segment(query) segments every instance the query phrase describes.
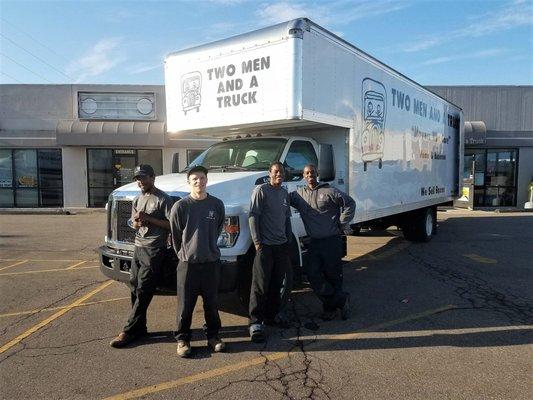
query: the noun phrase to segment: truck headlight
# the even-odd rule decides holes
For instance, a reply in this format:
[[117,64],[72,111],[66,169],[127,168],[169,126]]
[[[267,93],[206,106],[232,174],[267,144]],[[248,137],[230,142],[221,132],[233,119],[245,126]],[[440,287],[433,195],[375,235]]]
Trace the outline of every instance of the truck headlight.
[[217,243],[218,247],[225,247],[223,248],[233,247],[235,244],[239,235],[240,229],[239,224],[239,220],[237,216],[225,217],[224,225],[222,232],[218,238]]

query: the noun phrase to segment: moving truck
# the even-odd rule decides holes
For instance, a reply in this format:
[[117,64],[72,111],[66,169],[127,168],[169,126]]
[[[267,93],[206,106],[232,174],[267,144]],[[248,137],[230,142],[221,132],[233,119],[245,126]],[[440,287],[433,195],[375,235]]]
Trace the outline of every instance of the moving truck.
[[[318,164],[320,180],[329,182],[354,198],[357,206],[352,228],[398,225],[408,240],[427,241],[436,233],[436,207],[451,201],[460,193],[459,173],[462,169],[462,137],[463,117],[461,109],[309,20],[302,18],[171,54],[165,59],[165,80],[168,134],[175,139],[193,135],[221,139],[196,158],[190,165],[203,165],[209,169],[208,192],[224,201],[227,220],[218,241],[222,256],[222,290],[238,289],[244,298],[249,290],[251,266],[254,254],[248,223],[250,196],[255,186],[267,181],[269,164],[280,159],[286,170],[285,188],[292,191],[305,184],[301,173],[307,163]],[[135,182],[114,190],[107,205],[108,230],[104,246],[100,247],[102,273],[114,279],[127,281],[133,246],[134,231],[128,226],[132,200],[139,191]],[[294,266],[302,266],[306,257],[306,233],[298,213],[292,209],[293,242],[291,256]],[[156,186],[179,199],[188,194],[186,171],[157,177]]]

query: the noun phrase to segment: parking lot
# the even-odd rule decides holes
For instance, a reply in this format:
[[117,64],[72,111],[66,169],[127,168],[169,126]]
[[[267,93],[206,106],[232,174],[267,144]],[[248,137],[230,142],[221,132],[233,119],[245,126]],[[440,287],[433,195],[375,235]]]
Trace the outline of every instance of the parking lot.
[[120,399],[135,398],[158,399],[385,399],[528,399],[532,398],[533,322],[533,214],[446,210],[438,213],[439,233],[429,244],[407,243],[399,231],[367,232],[350,238],[344,271],[346,290],[350,292],[354,308],[350,320],[321,321],[318,302],[306,285],[294,291],[291,305],[292,325],[289,329],[270,328],[267,344],[253,344],[248,340],[246,315],[234,294],[221,295],[222,338],[229,344],[225,354],[211,354],[202,336],[203,312],[199,303],[193,323],[195,355],[190,359],[177,358],[174,337],[176,299],[172,296],[157,296],[148,310],[149,336],[124,349],[113,349],[107,344],[124,326],[130,307],[128,287],[107,279],[99,272],[96,248],[102,243],[106,224],[104,212],[96,210],[73,215],[0,215],[0,394],[2,399]]

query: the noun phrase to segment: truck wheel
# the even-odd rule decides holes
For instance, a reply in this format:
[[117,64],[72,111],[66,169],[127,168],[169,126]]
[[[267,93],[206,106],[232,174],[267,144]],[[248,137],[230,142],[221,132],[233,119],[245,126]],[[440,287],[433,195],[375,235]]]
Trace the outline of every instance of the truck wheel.
[[429,242],[434,234],[436,233],[436,211],[435,207],[428,207],[408,214],[405,219],[408,221],[402,224],[402,228],[405,238],[410,241],[421,242]]

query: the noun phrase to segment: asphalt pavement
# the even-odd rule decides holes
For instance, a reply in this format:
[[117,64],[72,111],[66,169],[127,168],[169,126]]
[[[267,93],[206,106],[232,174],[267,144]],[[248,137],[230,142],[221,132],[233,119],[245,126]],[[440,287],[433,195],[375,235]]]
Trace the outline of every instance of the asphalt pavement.
[[501,213],[478,211],[449,210],[438,213],[438,234],[431,242],[420,244],[405,241],[400,231],[366,232],[349,238],[344,274],[346,290],[351,293],[352,313],[348,320],[321,321],[318,301],[306,285],[295,289],[290,306],[291,324],[290,328],[269,328],[266,344],[252,344],[248,338],[246,312],[233,293],[221,295],[222,338],[229,344],[225,354],[211,354],[202,335],[203,311],[199,301],[194,316],[193,358],[179,359],[172,332],[175,327],[176,299],[172,296],[156,296],[148,312],[149,336],[124,349],[113,349],[107,343],[121,331],[129,311],[129,289],[121,283],[107,280],[99,271],[96,249],[102,243],[105,229],[105,213],[97,211],[74,215],[0,215],[0,398],[7,399],[427,399],[529,399],[533,397],[532,372],[533,348],[533,261],[533,213]]

